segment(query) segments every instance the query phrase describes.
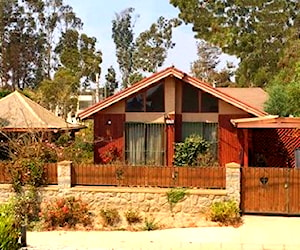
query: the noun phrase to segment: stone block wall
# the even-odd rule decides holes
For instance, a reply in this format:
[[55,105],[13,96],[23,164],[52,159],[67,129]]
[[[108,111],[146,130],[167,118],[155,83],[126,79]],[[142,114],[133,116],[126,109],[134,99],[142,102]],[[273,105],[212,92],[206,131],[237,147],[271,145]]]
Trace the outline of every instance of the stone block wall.
[[[49,186],[40,188],[38,192],[41,201],[47,201],[58,198],[70,196],[79,197],[89,204],[91,212],[98,213],[103,208],[116,208],[120,211],[126,211],[130,209],[134,209],[142,213],[153,213],[170,214],[170,205],[167,200],[167,192],[171,190],[167,188],[153,188],[121,187],[77,186],[71,187],[70,167],[67,167],[71,162],[64,162],[57,166],[62,169],[58,171],[58,185]],[[226,190],[188,189],[186,197],[172,208],[172,213],[178,216],[185,215],[193,216],[207,210],[213,202],[233,199],[240,203],[240,165],[232,163],[226,165]],[[0,202],[7,202],[13,194],[12,188],[8,185],[0,185]]]

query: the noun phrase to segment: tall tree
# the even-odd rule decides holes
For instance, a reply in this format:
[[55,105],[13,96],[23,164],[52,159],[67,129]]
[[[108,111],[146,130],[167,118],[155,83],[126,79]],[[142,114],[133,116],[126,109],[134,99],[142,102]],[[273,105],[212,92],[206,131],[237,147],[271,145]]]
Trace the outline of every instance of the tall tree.
[[278,70],[277,63],[287,42],[292,27],[299,27],[300,23],[300,15],[299,17],[300,3],[298,0],[245,0],[241,1],[221,0],[212,1],[204,0],[170,0],[171,4],[179,8],[180,12],[179,17],[187,23],[192,23],[197,38],[203,39],[219,47],[226,53],[233,54],[240,58],[241,62],[236,74],[236,80],[242,86],[265,86]]
[[66,118],[69,112],[76,109],[77,103],[77,99],[79,91],[79,78],[69,69],[61,67],[56,73],[53,80],[47,79],[43,80],[40,86],[39,90],[41,94],[41,100],[42,104],[50,110],[55,111],[64,118]]
[[114,94],[115,91],[118,87],[118,83],[116,79],[116,73],[113,67],[114,66],[110,66],[106,75],[105,76],[106,81],[105,86],[105,97],[108,97]]
[[197,51],[198,59],[191,64],[191,71],[194,76],[202,80],[215,86],[227,86],[231,84],[231,78],[233,74],[232,67],[228,62],[227,67],[221,70],[218,70],[217,67],[220,62],[220,57],[223,51],[219,47],[211,45],[203,40],[197,43]]
[[116,17],[112,22],[112,35],[116,48],[116,55],[122,77],[122,83],[124,88],[132,84],[141,77],[143,72],[155,72],[158,67],[162,65],[166,58],[168,49],[173,48],[175,44],[172,41],[172,29],[180,24],[179,19],[174,19],[168,20],[163,17],[160,17],[157,22],[152,24],[149,29],[141,33],[136,39],[134,36],[134,23],[133,18],[134,8],[129,8],[116,15]]

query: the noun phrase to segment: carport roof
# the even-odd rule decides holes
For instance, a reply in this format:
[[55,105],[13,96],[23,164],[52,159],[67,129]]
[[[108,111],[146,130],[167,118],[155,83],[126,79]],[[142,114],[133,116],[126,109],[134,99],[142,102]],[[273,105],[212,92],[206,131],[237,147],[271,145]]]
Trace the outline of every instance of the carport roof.
[[276,115],[270,115],[262,117],[247,118],[235,119],[231,119],[231,122],[235,127],[240,128],[300,128],[300,117],[280,117]]

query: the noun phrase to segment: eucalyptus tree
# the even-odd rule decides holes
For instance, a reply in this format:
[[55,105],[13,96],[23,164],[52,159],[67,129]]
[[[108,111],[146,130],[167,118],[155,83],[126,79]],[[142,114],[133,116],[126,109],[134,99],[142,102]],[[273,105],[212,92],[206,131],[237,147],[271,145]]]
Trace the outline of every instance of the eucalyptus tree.
[[149,29],[141,33],[135,37],[134,30],[134,26],[137,16],[134,19],[134,8],[129,8],[116,15],[115,19],[112,22],[112,37],[116,47],[116,55],[122,77],[122,83],[125,88],[141,78],[145,72],[155,72],[164,62],[167,56],[167,51],[176,45],[172,42],[172,30],[180,24],[179,20],[175,18],[168,20],[163,17],[159,17],[157,21],[151,25]]
[[236,79],[240,86],[265,86],[271,80],[278,70],[278,62],[288,41],[289,36],[292,28],[300,26],[300,18],[299,14],[300,6],[300,1],[296,0],[220,0],[213,1],[204,0],[170,0],[170,3],[177,7],[180,11],[179,17],[186,23],[191,23],[197,38],[205,40],[221,48],[223,52],[235,55],[240,59],[240,65],[236,73]]

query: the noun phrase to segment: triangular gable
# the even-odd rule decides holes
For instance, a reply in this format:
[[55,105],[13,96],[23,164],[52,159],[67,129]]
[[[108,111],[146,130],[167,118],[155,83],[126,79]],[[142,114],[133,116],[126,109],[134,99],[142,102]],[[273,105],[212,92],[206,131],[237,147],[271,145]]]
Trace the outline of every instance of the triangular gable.
[[89,118],[96,113],[138,92],[167,77],[172,76],[177,78],[198,88],[238,108],[242,110],[255,116],[263,116],[267,114],[267,113],[261,110],[251,106],[231,96],[220,91],[206,83],[201,81],[198,79],[190,76],[174,67],[169,67],[148,77],[137,83],[113,95],[98,103],[97,103],[78,114],[78,117],[83,120]]

